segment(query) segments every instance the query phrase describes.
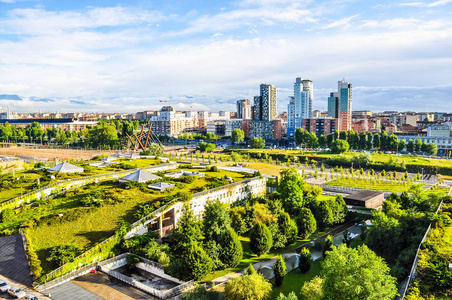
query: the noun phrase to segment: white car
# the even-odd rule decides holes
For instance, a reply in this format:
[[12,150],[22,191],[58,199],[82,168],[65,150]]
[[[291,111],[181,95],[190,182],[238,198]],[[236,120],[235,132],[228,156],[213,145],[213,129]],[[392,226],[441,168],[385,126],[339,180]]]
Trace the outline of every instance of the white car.
[[18,298],[22,298],[26,296],[26,294],[23,290],[18,287],[13,287],[9,289],[8,292],[11,296]]
[[5,282],[0,280],[0,291],[3,292],[7,292],[10,288],[10,286]]
[[32,294],[29,294],[25,296],[25,299],[28,300],[38,300],[38,298],[36,296]]

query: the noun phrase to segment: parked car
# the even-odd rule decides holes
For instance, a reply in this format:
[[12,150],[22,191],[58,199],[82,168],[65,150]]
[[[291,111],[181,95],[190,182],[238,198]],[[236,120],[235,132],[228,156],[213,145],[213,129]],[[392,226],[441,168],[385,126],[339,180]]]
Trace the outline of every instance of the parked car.
[[10,288],[10,286],[5,282],[0,280],[0,291],[3,292],[7,292]]
[[25,296],[25,299],[28,300],[38,300],[38,298],[36,296],[32,294],[29,294]]
[[22,298],[26,296],[26,294],[23,290],[18,287],[13,287],[9,289],[8,292],[11,296],[18,298]]

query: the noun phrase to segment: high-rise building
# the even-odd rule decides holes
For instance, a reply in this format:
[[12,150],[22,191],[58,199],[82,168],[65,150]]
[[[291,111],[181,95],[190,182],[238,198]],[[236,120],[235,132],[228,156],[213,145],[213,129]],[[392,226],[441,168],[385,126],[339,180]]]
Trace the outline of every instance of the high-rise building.
[[254,96],[254,113],[253,120],[260,121],[271,121],[277,118],[277,96],[276,87],[272,85],[268,84],[260,84],[260,96]]
[[294,96],[292,97],[288,106],[288,116],[287,137],[293,137],[297,128],[302,127],[302,120],[306,118],[312,118],[313,87],[313,84],[311,80],[304,80],[299,76],[294,84]]
[[251,101],[248,99],[237,100],[237,118],[240,119],[251,119]]
[[332,92],[328,98],[328,117],[337,118],[339,119],[339,123],[338,130],[352,130],[352,85],[344,80],[338,82],[338,92]]

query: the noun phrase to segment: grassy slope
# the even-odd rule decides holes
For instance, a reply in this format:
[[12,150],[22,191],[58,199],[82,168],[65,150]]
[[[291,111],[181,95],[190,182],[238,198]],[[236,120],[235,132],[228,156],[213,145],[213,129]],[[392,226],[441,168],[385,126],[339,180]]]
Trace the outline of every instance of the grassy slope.
[[338,186],[342,186],[356,188],[360,188],[376,190],[387,191],[398,192],[402,192],[408,190],[410,186],[409,184],[405,185],[402,183],[393,183],[385,181],[379,182],[374,182],[362,179],[340,178],[327,182],[326,185]]

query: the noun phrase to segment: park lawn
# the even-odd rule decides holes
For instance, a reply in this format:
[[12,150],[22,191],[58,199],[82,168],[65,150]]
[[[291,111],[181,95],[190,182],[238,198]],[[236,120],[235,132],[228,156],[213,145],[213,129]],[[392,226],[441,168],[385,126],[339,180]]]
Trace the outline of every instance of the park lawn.
[[22,179],[24,177],[32,182],[26,182],[19,184],[21,185],[7,190],[2,190],[0,193],[0,203],[11,199],[17,197],[32,191],[33,190],[33,186],[36,182],[36,178],[41,177],[39,174],[23,170],[25,171],[16,171],[15,173],[15,177],[17,178],[21,177]]
[[[403,192],[408,190],[412,184],[397,183],[393,183],[388,181],[380,181],[382,182],[377,181],[375,182],[368,180],[352,178],[342,178],[336,179],[325,183],[326,185],[337,186],[366,189],[372,190],[385,191],[389,191],[398,193],[399,192]],[[421,184],[424,185],[426,184]]]
[[323,194],[322,194],[316,198],[318,199],[316,200],[323,201],[332,200],[336,199],[336,196],[329,195]]
[[[206,185],[207,180],[200,178],[191,184],[185,184],[184,188],[162,193],[157,192],[145,193],[136,188],[134,189],[125,190],[125,195],[129,199],[124,202],[92,209],[81,217],[74,220],[58,223],[40,225],[29,229],[29,235],[34,245],[42,266],[44,272],[48,272],[57,267],[45,259],[49,256],[49,251],[53,246],[74,244],[86,250],[98,243],[113,235],[118,228],[120,223],[125,221],[131,223],[137,220],[134,215],[139,205],[147,203],[155,203],[165,196],[172,195],[180,191],[185,191]],[[93,189],[87,188],[82,195],[77,195],[69,198],[77,198],[76,205],[72,204],[74,206],[81,207],[79,200]],[[117,188],[121,186],[116,182],[111,182],[111,188]],[[51,214],[56,215],[60,210],[54,210]]]
[[279,287],[274,286],[271,295],[270,299],[276,299],[282,292],[286,296],[293,291],[295,292],[298,298],[302,300],[300,291],[302,287],[305,282],[309,281],[316,276],[319,276],[321,271],[321,262],[324,258],[320,258],[313,262],[310,270],[306,273],[302,274],[298,268],[295,269],[291,272],[286,274],[284,278],[283,284]]
[[250,241],[249,237],[243,236],[239,236],[239,240],[241,241],[243,249],[243,258],[239,265],[233,268],[228,268],[223,270],[219,270],[211,273],[204,278],[201,282],[208,282],[228,274],[240,271],[246,268],[251,264],[253,264],[271,259],[278,255],[283,253],[292,252],[297,248],[315,238],[325,233],[326,232],[321,232],[312,235],[309,239],[304,239],[299,238],[296,242],[290,245],[285,248],[276,250],[272,250],[268,253],[258,257],[254,254],[252,252],[249,245]]

